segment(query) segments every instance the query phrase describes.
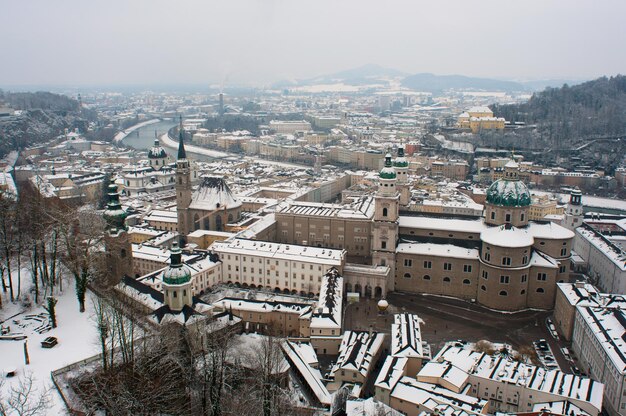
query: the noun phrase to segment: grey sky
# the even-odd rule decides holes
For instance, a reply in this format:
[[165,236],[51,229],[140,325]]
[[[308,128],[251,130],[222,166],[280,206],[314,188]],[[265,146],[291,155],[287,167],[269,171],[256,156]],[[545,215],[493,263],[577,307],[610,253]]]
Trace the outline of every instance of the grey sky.
[[112,84],[195,83],[260,84],[283,79],[310,77],[371,63],[399,69],[410,73],[425,72],[525,79],[550,78],[589,78],[626,72],[626,0],[583,1],[575,0],[412,1],[328,0],[303,1],[293,0],[190,0],[172,1],[150,0],[58,0],[38,0],[18,1],[0,0],[0,85],[31,84]]

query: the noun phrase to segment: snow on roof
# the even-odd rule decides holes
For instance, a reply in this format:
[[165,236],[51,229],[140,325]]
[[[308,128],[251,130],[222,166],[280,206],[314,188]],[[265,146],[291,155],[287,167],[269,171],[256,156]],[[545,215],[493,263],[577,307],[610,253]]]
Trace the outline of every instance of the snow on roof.
[[532,234],[534,238],[541,239],[569,239],[574,238],[575,235],[574,232],[558,224],[551,222],[537,222],[531,221],[528,225],[528,229],[531,235]]
[[623,309],[613,308],[582,306],[577,306],[578,313],[586,324],[587,328],[591,330],[597,341],[602,347],[606,355],[610,358],[614,365],[622,375],[626,375],[626,342],[624,339],[626,332],[626,313]]
[[500,247],[517,248],[528,247],[533,245],[534,241],[533,235],[526,229],[519,228],[509,225],[504,225],[500,226],[492,227],[481,232],[480,237],[484,243]]
[[536,250],[533,250],[530,261],[530,265],[533,266],[548,268],[555,268],[555,269],[559,267],[559,262],[550,256],[544,253],[540,252]]
[[282,213],[286,213],[299,215],[314,216],[350,218],[372,219],[374,211],[374,198],[368,197],[364,197],[349,205],[334,204],[310,202],[292,202],[279,211]]
[[229,209],[240,207],[242,204],[232,193],[230,189],[222,177],[210,176],[204,176],[197,190],[193,192],[191,202],[188,208],[193,209],[211,211],[222,208]]
[[533,412],[541,412],[542,415],[547,413],[557,415],[566,415],[587,416],[591,416],[591,414],[584,411],[574,404],[569,401],[565,400],[566,401],[561,401],[538,403],[533,406],[532,409]]
[[217,241],[212,244],[211,249],[221,255],[228,254],[235,254],[278,259],[294,261],[315,263],[329,267],[334,266],[342,266],[345,256],[345,250],[304,246],[289,244],[284,244],[237,238],[227,241]]
[[622,271],[626,271],[626,254],[623,250],[597,231],[584,223],[583,226],[576,228],[575,232],[586,240],[609,259]]
[[439,362],[437,361],[430,361],[423,366],[417,376],[417,380],[419,381],[442,385],[444,380],[447,384],[454,386],[459,393],[462,390],[468,379],[468,373],[446,361]]
[[479,259],[479,251],[476,249],[470,249],[457,246],[450,244],[420,243],[401,243],[397,245],[396,253],[400,253],[446,257],[470,259]]
[[416,314],[403,313],[394,315],[394,322],[391,327],[391,355],[395,357],[403,356],[420,358],[424,357],[424,352],[422,346],[422,342],[420,324],[423,322]]
[[483,219],[475,220],[468,220],[419,216],[401,216],[399,218],[399,227],[443,231],[451,231],[473,233],[478,234],[489,227],[483,223]]
[[405,369],[408,362],[408,358],[404,356],[396,356],[388,355],[386,358],[375,382],[375,386],[387,390],[392,390],[404,375]]
[[300,316],[310,311],[311,306],[305,303],[287,302],[276,300],[266,300],[246,299],[227,297],[225,297],[212,303],[224,310],[228,310],[233,309],[264,313],[273,312],[292,313]]
[[350,370],[359,372],[363,377],[367,377],[374,364],[373,359],[377,356],[379,351],[382,346],[384,338],[384,334],[374,332],[370,333],[366,332],[346,331],[339,348],[339,355],[336,362],[331,371],[335,373],[340,370]]
[[177,212],[174,210],[153,210],[143,219],[146,221],[153,221],[173,223],[177,223],[178,221]]
[[588,403],[597,408],[599,413],[602,406],[602,400],[604,385],[587,378],[564,373],[556,370],[549,370],[525,363],[514,361],[510,356],[496,355],[490,355],[472,350],[473,346],[469,344],[449,343],[436,356],[433,361],[446,361],[468,373],[470,376],[487,379],[499,382],[519,385],[528,389],[540,391],[552,395],[556,398],[563,398]]
[[446,404],[455,408],[467,411],[472,414],[481,414],[488,404],[487,400],[477,398],[461,393],[456,393],[434,384],[422,383],[411,377],[403,377],[393,390],[391,394],[391,397],[411,403],[419,404],[425,407],[429,404],[431,412],[437,405]]
[[336,268],[331,268],[323,277],[318,304],[312,314],[310,328],[337,328],[341,329],[342,321],[343,280]]
[[376,401],[373,397],[366,399],[348,399],[346,403],[346,416],[376,416],[380,415],[391,416],[400,416],[403,414],[393,409],[384,403]]
[[322,381],[322,376],[319,370],[311,366],[311,351],[317,363],[317,358],[313,349],[310,344],[300,343],[295,343],[287,340],[281,345],[288,361],[298,372],[321,404],[327,406],[331,405],[331,396],[326,387]]

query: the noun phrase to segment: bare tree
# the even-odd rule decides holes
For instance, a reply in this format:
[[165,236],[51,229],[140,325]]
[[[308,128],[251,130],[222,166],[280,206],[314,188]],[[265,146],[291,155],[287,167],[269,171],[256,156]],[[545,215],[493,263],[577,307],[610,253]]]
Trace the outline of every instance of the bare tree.
[[[29,373],[20,378],[17,386],[11,386],[8,390],[8,395],[5,397],[0,397],[0,416],[18,415],[21,416],[37,416],[47,414],[50,398],[48,389],[41,391],[36,389],[35,384],[36,382],[32,374]],[[0,391],[3,390],[4,379],[0,379]]]

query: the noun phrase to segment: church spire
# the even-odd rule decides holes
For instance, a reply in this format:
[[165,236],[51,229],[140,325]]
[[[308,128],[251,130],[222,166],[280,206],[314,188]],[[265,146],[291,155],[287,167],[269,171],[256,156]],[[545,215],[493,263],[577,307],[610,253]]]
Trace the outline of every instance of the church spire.
[[182,116],[180,116],[179,133],[179,139],[178,154],[177,158],[180,160],[182,159],[186,159],[186,152],[184,146],[184,133],[182,120]]

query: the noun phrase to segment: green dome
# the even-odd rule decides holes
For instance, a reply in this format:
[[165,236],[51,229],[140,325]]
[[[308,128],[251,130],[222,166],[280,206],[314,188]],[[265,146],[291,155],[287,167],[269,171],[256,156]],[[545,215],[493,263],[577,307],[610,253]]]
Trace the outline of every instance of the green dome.
[[404,152],[404,148],[400,147],[399,146],[397,156],[393,163],[393,167],[405,168],[409,165],[407,160],[405,157]]
[[108,200],[106,208],[103,214],[103,216],[107,224],[107,229],[116,229],[120,230],[125,228],[125,220],[127,215],[121,205],[119,198],[119,194],[117,191],[117,186],[114,181],[112,178],[108,188]]
[[530,193],[526,185],[521,180],[513,180],[499,179],[493,183],[487,190],[486,199],[487,202],[495,205],[508,206],[529,206],[531,203]]
[[390,153],[385,156],[385,167],[381,170],[379,174],[379,178],[384,179],[395,179],[396,177],[396,173],[394,168],[392,166],[391,157]]
[[187,283],[191,280],[191,272],[188,266],[182,262],[182,253],[180,248],[177,243],[174,243],[171,250],[170,267],[163,272],[163,283],[171,285],[179,285]]

